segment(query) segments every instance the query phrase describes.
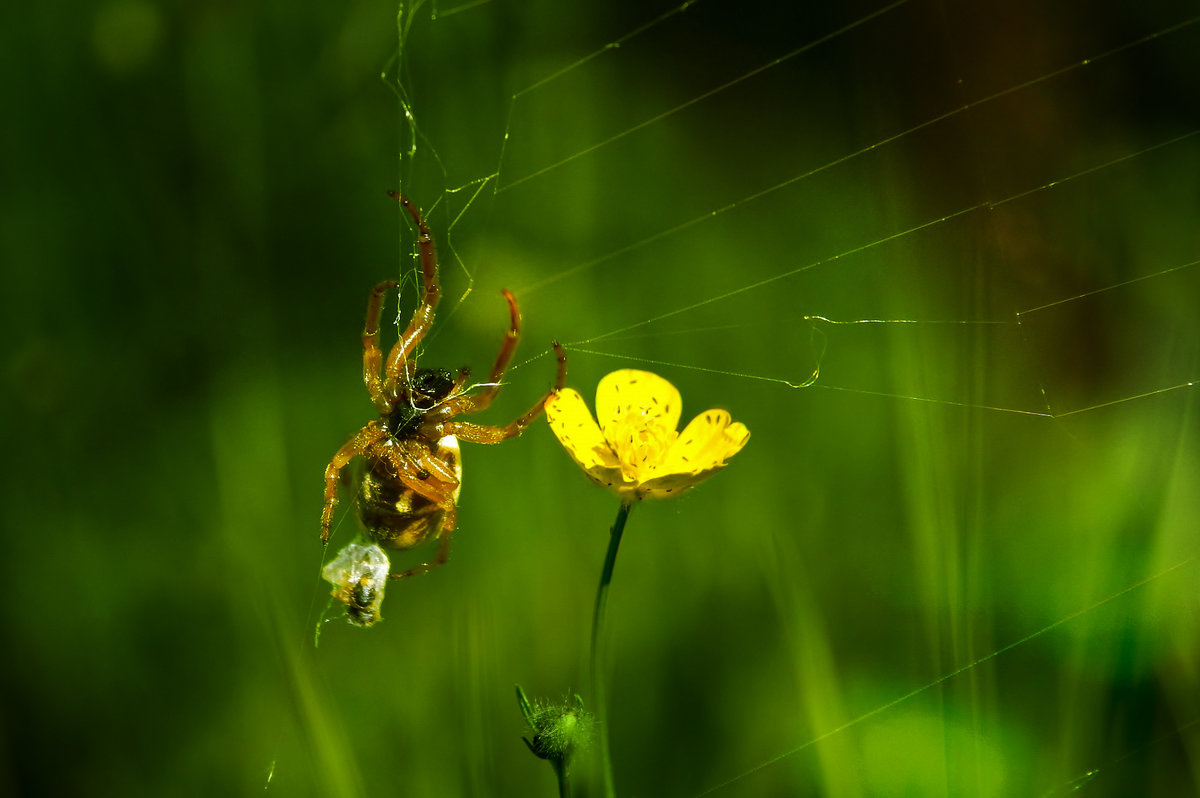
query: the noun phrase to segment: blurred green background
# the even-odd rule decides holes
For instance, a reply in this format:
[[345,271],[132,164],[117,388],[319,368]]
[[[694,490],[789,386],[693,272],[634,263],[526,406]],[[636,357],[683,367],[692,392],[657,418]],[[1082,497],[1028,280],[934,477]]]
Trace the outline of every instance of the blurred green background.
[[[585,689],[590,609],[616,502],[585,481],[541,424],[516,442],[467,448],[458,530],[449,566],[390,587],[382,624],[364,633],[337,620],[313,635],[327,602],[318,532],[323,470],[334,450],[370,417],[358,340],[368,288],[384,277],[404,277],[406,313],[415,298],[411,232],[384,190],[400,187],[429,212],[448,293],[423,363],[486,373],[506,323],[501,287],[518,293],[526,334],[502,395],[480,422],[506,423],[551,381],[550,339],[569,344],[572,383],[587,397],[608,370],[650,367],[680,386],[686,419],[710,406],[726,406],[754,435],[726,471],[682,499],[634,509],[610,594],[613,759],[619,795],[827,796],[1190,795],[1200,793],[1200,594],[1195,558],[1200,499],[1196,387],[1177,387],[1199,377],[1200,134],[1200,28],[1194,3],[903,3],[870,20],[878,4],[699,3],[672,15],[670,3],[439,3],[241,4],[108,0],[79,6],[31,5],[3,12],[3,347],[5,651],[0,794],[554,795],[551,772],[524,749],[513,684],[547,700]],[[329,553],[354,538],[356,521],[345,516]],[[922,323],[827,324],[806,317]]]

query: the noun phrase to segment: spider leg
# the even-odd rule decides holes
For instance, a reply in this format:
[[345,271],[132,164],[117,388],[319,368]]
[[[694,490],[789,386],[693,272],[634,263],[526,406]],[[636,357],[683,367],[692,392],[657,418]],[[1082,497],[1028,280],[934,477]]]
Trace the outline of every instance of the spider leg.
[[452,397],[461,395],[466,388],[466,384],[470,376],[471,372],[469,367],[464,366],[460,368],[454,383],[448,395]]
[[555,351],[558,366],[556,382],[525,414],[506,426],[490,426],[478,425],[467,422],[445,421],[435,425],[442,435],[453,435],[460,439],[474,443],[496,443],[520,435],[542,412],[546,401],[563,387],[565,383],[567,366],[566,353],[557,341],[552,344]]
[[515,352],[520,336],[520,314],[516,299],[511,292],[505,289],[502,293],[509,306],[510,318],[510,326],[506,333],[484,389],[477,394],[469,396],[460,396],[449,402],[453,409],[449,415],[457,415],[461,413],[474,413],[486,409],[500,390],[500,381]]
[[[378,447],[388,449],[388,460],[396,469],[397,476],[404,485],[437,505],[442,512],[435,535],[439,538],[438,552],[432,561],[420,564],[403,572],[389,575],[394,580],[425,573],[445,563],[449,556],[451,535],[457,524],[457,499],[460,487],[458,450],[457,441],[442,439],[435,451],[415,441],[405,441],[398,447]],[[439,457],[439,453],[447,450],[453,453],[449,462]]]
[[417,242],[422,270],[424,293],[421,305],[416,309],[408,326],[391,350],[386,361],[384,391],[387,396],[395,398],[402,371],[408,366],[410,356],[432,326],[435,310],[441,294],[437,271],[436,246],[428,226],[417,207],[407,198],[393,191],[388,194],[396,199],[413,220],[418,232]]
[[363,352],[363,380],[377,410],[381,413],[390,411],[390,404],[384,392],[383,378],[381,373],[382,361],[382,353],[378,345],[379,325],[383,302],[389,289],[398,288],[396,281],[382,281],[373,289],[368,302],[366,319],[362,336]]
[[377,421],[371,421],[357,433],[335,453],[325,472],[325,485],[324,504],[321,520],[321,539],[323,544],[327,544],[331,533],[333,513],[338,503],[338,484],[342,469],[354,458],[367,452],[383,438],[387,436],[386,430],[379,426]]
[[451,535],[456,526],[456,507],[452,504],[445,511],[440,529],[438,533],[440,539],[437,554],[432,561],[420,564],[403,572],[390,575],[389,579],[401,579],[426,573],[437,567],[446,563],[449,556]]
[[457,491],[460,481],[459,476],[454,467],[436,456],[435,452],[425,446],[406,441],[398,447],[380,447],[380,454],[385,456],[405,485],[439,505],[444,505],[448,497],[452,499]]
[[[453,505],[459,493],[461,469],[457,441],[440,440],[435,450],[416,440],[398,440],[388,438],[368,445],[362,453],[367,460],[377,465],[383,463],[388,467],[387,480],[399,481],[403,486],[432,504],[444,509]],[[443,459],[448,449],[454,451],[449,460]]]

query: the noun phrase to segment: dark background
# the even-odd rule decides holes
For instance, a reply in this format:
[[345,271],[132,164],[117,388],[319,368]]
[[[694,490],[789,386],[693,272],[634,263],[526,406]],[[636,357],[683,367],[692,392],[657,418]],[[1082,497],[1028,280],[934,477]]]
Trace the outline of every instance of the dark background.
[[[905,3],[867,21],[880,5],[701,2],[639,31],[671,5],[580,3],[383,4],[113,2],[4,11],[1,230],[3,355],[4,686],[0,793],[73,794],[496,795],[553,795],[550,770],[525,751],[512,684],[551,700],[585,688],[590,606],[616,501],[582,479],[543,425],[500,447],[469,447],[453,559],[433,575],[391,586],[382,624],[367,632],[318,620],[326,606],[317,533],[323,468],[334,450],[370,417],[358,340],[368,288],[383,277],[405,278],[405,312],[416,297],[410,231],[384,190],[399,187],[427,210],[440,248],[446,300],[422,362],[486,373],[505,326],[502,286],[520,297],[526,334],[501,398],[480,422],[502,423],[519,414],[552,379],[551,338],[569,344],[572,382],[589,399],[600,376],[617,367],[653,368],[682,389],[686,419],[710,406],[727,407],[754,435],[727,471],[683,499],[634,509],[610,598],[613,754],[619,795],[695,795],[733,778],[726,795],[1190,795],[1200,793],[1197,396],[1200,278],[1200,28],[1193,3]],[[355,520],[345,517],[333,546],[352,540]],[[915,320],[843,326],[810,321]]]

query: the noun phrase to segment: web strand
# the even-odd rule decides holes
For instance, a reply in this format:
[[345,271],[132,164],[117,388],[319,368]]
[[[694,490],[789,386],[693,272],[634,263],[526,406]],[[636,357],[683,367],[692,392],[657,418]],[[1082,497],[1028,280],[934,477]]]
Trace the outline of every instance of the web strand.
[[695,798],[711,795],[750,777],[768,767],[825,741],[896,707],[1006,653],[1029,643],[1079,618],[1161,579],[1191,563],[1189,558],[1147,577],[1038,629],[1012,642],[947,673],[904,694],[857,716],[847,722],[777,755],[723,782],[696,794]]
[[[983,401],[964,401],[827,383],[822,376],[822,364],[840,355],[824,341],[825,328],[908,329],[936,327],[969,336],[986,329],[1018,334],[1026,351],[1036,349],[1027,329],[1046,316],[1125,289],[1182,275],[1200,265],[1200,258],[1152,257],[1138,265],[1153,272],[1078,291],[1077,286],[1033,300],[1016,302],[1000,311],[980,312],[981,318],[907,318],[869,310],[860,318],[839,316],[814,304],[811,313],[797,313],[793,320],[811,328],[814,360],[781,377],[719,364],[718,360],[690,363],[605,350],[604,346],[639,338],[692,335],[729,328],[699,322],[688,330],[659,330],[661,323],[716,306],[734,306],[733,299],[756,292],[763,296],[786,280],[833,269],[871,251],[1007,207],[1030,203],[1062,188],[1175,148],[1176,153],[1196,144],[1199,128],[1176,133],[1158,128],[1148,146],[1132,146],[1115,157],[1098,158],[1088,167],[1055,167],[1040,172],[1022,188],[1000,197],[952,205],[950,213],[936,213],[885,235],[851,239],[852,246],[829,247],[832,254],[795,265],[673,307],[615,319],[612,326],[566,343],[572,357],[584,356],[713,374],[781,389],[814,389],[888,399],[898,404],[926,405],[1010,415],[1051,422],[1196,388],[1200,375],[1175,372],[1148,390],[1128,390],[1116,399],[1092,395],[1079,406],[1055,410],[1047,397],[1047,375],[1037,382],[1044,409],[1028,409]],[[463,192],[467,202],[451,214],[451,232],[492,186],[492,197],[516,195],[515,188],[536,189],[539,181],[587,158],[600,158],[619,142],[741,86],[823,45],[848,36],[910,4],[912,0],[895,1],[683,101],[510,179],[510,142],[523,100],[669,22],[701,1],[684,2],[510,95],[495,171],[447,191],[446,195]],[[653,232],[579,263],[533,279],[515,290],[521,296],[567,291],[567,281],[709,223],[789,188],[998,102],[1095,67],[1118,56],[1194,27],[1200,16],[1192,16],[1083,58],[1071,58],[1063,65],[932,115],[863,146],[756,190],[726,194],[735,198],[677,223],[647,228]],[[698,794],[704,796],[720,792],[788,758],[815,747],[1176,572],[1193,563],[1190,558],[1150,575],[845,721]],[[508,369],[511,374],[551,354],[548,349]],[[1073,789],[1088,783],[1099,772],[1092,768],[1068,785]],[[447,16],[479,5],[467,3],[440,14]],[[468,277],[468,294],[475,275],[454,253]],[[413,121],[414,141],[420,130]]]
[[[1078,61],[1030,80],[1020,82],[914,125],[843,156],[806,171],[637,241],[523,287],[520,293],[529,294],[667,237],[674,235],[727,212],[768,196],[797,183],[913,135],[918,132],[1000,99],[1016,94],[1168,35],[1186,29],[1200,21],[1200,15]],[[811,43],[656,117],[633,126],[609,138],[504,186],[509,188],[558,168],[677,112],[779,65],[819,44],[841,35],[902,5],[909,0],[902,0],[883,8],[829,35]],[[1113,161],[994,203],[999,205],[1066,181],[1126,160],[1121,158]],[[1192,132],[1128,156],[1132,157],[1196,134]],[[989,204],[985,202],[936,221],[940,222]],[[922,226],[896,235],[902,235],[919,230]],[[544,85],[549,79],[534,85]]]
[[[517,91],[511,97],[496,171],[446,193],[470,190],[470,199],[459,209],[451,223],[452,231],[490,183],[494,196],[548,174],[734,88],[881,19],[912,2],[901,0],[882,6],[686,100],[522,176],[506,181],[502,178],[515,115],[522,100],[666,24],[698,4],[697,0],[676,5],[628,32]],[[1192,16],[1087,56],[964,103],[834,159],[590,259],[515,289],[521,297],[533,294],[713,220],[725,214],[969,112],[1067,76],[1196,26],[1200,16]],[[618,357],[618,353],[597,351],[594,344],[623,338],[667,320],[753,292],[972,215],[1010,205],[1158,151],[1193,140],[1200,132],[1197,128],[995,200],[985,199],[825,257],[657,314],[570,342],[568,346],[585,355]],[[635,361],[713,372],[795,388],[816,387],[930,403],[1053,418],[1061,418],[1195,386],[1195,375],[1121,398],[1056,412],[1049,405],[1039,411],[818,383],[819,364],[811,376],[787,378],[635,357]],[[1198,261],[1192,261],[1015,312],[1010,319],[941,320],[935,323],[971,325],[995,324],[1020,326],[1028,316],[1096,295],[1194,267]],[[936,322],[918,319],[850,319],[834,321],[814,314],[803,318],[827,323],[932,324]],[[457,309],[469,294],[475,277],[453,250],[453,238],[447,235],[447,246],[468,277],[468,287],[452,308]],[[414,140],[420,132],[413,121]]]

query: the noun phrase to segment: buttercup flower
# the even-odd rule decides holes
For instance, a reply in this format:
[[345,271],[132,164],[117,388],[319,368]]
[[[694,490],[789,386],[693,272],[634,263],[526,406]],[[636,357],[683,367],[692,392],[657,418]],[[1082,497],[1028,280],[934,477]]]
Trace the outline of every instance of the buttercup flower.
[[680,432],[676,431],[682,408],[681,396],[675,386],[652,372],[627,369],[610,373],[601,380],[597,389],[595,419],[578,392],[564,388],[545,403],[545,414],[556,437],[593,482],[613,490],[625,500],[669,497],[695,485],[724,467],[728,459],[742,449],[750,435],[742,423],[733,423],[729,412],[712,408],[696,417]]

